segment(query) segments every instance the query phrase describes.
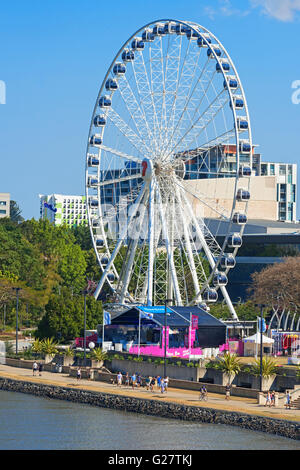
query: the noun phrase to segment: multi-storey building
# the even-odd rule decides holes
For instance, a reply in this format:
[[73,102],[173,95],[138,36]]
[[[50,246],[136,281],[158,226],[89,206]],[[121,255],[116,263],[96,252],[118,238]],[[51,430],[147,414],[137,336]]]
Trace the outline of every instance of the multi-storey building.
[[11,216],[10,215],[10,194],[8,193],[0,193],[0,218],[7,217]]
[[40,199],[40,218],[45,218],[55,225],[59,225],[66,224],[67,226],[86,225],[87,223],[87,219],[86,200],[85,196],[71,195],[53,194],[51,195],[39,195]]
[[268,162],[261,162],[261,154],[253,154],[253,169],[257,176],[266,176],[264,177],[274,176],[276,181],[276,190],[277,212],[277,220],[289,222],[295,222],[296,220],[297,176],[297,164]]
[[[295,222],[296,218],[297,164],[285,163],[262,162],[261,153],[254,153],[255,145],[252,150],[252,168],[253,172],[250,185],[252,189],[248,209],[248,215],[250,219],[264,219],[276,221]],[[184,153],[186,171],[185,176],[186,184],[197,192],[198,182],[201,178],[201,191],[207,195],[215,196],[227,210],[231,207],[235,181],[234,176],[237,170],[236,163],[236,145],[219,145],[209,149],[194,149]],[[250,153],[240,153],[240,164],[250,163]],[[213,213],[209,213],[207,209],[204,209],[204,217],[214,217]],[[216,178],[223,179],[218,181],[217,192],[215,184]],[[182,154],[177,157],[182,158]]]

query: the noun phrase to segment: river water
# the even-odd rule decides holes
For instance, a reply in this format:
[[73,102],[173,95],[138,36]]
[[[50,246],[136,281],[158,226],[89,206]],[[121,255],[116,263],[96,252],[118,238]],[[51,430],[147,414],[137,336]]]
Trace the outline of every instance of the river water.
[[58,400],[42,398],[15,392],[0,391],[0,450],[80,450],[84,449],[97,450],[237,450],[300,450],[300,442],[264,433],[253,432],[238,428],[222,425],[189,423],[178,420],[165,419],[95,407]]

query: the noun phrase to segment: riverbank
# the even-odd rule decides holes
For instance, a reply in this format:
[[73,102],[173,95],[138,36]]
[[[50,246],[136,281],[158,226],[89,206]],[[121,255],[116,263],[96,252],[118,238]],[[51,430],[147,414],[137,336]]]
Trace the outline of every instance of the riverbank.
[[252,399],[236,398],[226,401],[223,396],[209,393],[208,402],[199,402],[199,392],[174,389],[170,388],[167,394],[162,395],[159,391],[151,392],[144,389],[133,390],[129,387],[119,388],[115,385],[100,382],[96,383],[88,380],[77,381],[77,379],[65,374],[56,374],[44,371],[42,377],[33,377],[31,370],[0,365],[0,389],[10,391],[26,393],[38,396],[88,404],[94,406],[145,414],[162,417],[191,421],[216,424],[222,424],[242,427],[246,429],[265,432],[279,435],[293,439],[300,440],[300,410],[288,410],[276,408],[269,409],[259,405]]

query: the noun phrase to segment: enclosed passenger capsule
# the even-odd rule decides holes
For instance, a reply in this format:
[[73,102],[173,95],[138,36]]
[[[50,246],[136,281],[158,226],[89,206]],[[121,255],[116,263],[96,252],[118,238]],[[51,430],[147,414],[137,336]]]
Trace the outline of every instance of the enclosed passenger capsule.
[[242,244],[242,238],[239,233],[234,233],[230,235],[229,236],[227,241],[228,247],[233,248],[237,248],[241,246]]
[[98,178],[95,176],[88,176],[87,181],[87,183],[88,187],[92,187],[97,186],[98,182]]
[[89,142],[91,146],[98,146],[102,144],[102,139],[100,134],[96,134],[91,136]]
[[142,33],[142,38],[143,42],[150,42],[154,41],[155,38],[154,35],[151,30],[148,29],[146,30]]
[[250,177],[252,175],[252,171],[251,167],[246,165],[242,165],[239,169],[239,176],[242,177]]
[[224,256],[222,256],[220,263],[221,268],[225,269],[230,268],[234,268],[236,263],[235,258],[230,254],[224,254]]
[[214,52],[218,57],[220,57],[222,52],[218,45],[219,44],[214,44],[209,47],[207,51],[207,56],[210,58],[215,58],[214,56]]
[[100,238],[98,238],[94,241],[96,242],[96,246],[99,248],[103,247],[104,245],[104,240]]
[[228,72],[230,69],[230,65],[227,59],[221,59],[220,61],[221,63],[219,64],[218,62],[216,65],[216,70],[218,73],[223,72]]
[[144,41],[143,43],[142,38],[137,38],[133,39],[133,40],[131,44],[132,49],[135,50],[143,50],[144,48]]
[[202,302],[198,304],[198,307],[207,312],[211,311],[210,310],[210,307],[204,302]]
[[107,278],[110,282],[114,282],[115,278],[115,275],[113,273],[109,273],[107,276]]
[[92,219],[91,223],[93,228],[97,228],[100,227],[100,224],[99,220],[96,219]]
[[179,23],[180,24],[176,24],[176,28],[175,28],[177,36],[178,35],[182,35],[186,34],[187,27],[183,24]]
[[101,127],[106,125],[106,120],[105,115],[96,115],[94,118],[93,122],[95,127]]
[[251,146],[249,142],[247,141],[240,141],[239,147],[240,151],[240,153],[245,154],[250,154],[251,152]]
[[119,75],[121,75],[126,73],[126,68],[124,64],[119,62],[115,64],[113,68],[113,73],[118,76]]
[[200,37],[197,40],[197,45],[200,47],[208,47],[207,43],[210,44],[212,42],[210,37],[209,34],[205,33],[201,33]]
[[218,295],[216,290],[211,288],[209,288],[204,291],[202,296],[205,302],[216,302],[218,298]]
[[111,100],[110,96],[105,95],[105,96],[100,97],[99,102],[99,107],[102,108],[106,108],[110,107],[112,103]]
[[99,166],[99,159],[97,155],[93,154],[88,154],[87,159],[87,163],[88,167],[95,167]]
[[228,281],[227,276],[223,273],[216,273],[213,278],[213,284],[215,287],[224,286],[228,283]]
[[227,76],[227,79],[224,80],[223,85],[226,90],[229,86],[230,89],[236,89],[238,86],[238,82],[235,76]]
[[232,219],[233,223],[240,225],[243,225],[247,223],[247,218],[246,214],[237,212],[237,213],[234,214]]
[[99,202],[98,199],[94,198],[90,198],[89,201],[89,203],[90,207],[94,208],[99,206]]
[[111,78],[110,78],[106,80],[105,86],[106,90],[110,91],[114,91],[117,90],[118,86],[118,84],[116,80]]
[[156,24],[153,28],[153,35],[156,36],[162,36],[166,34],[164,28],[164,24]]
[[107,257],[102,257],[100,261],[102,266],[106,266],[107,265],[109,261]]
[[243,131],[248,130],[248,124],[247,117],[238,117],[237,120],[237,126],[238,130],[242,132]]
[[134,55],[134,51],[127,49],[125,49],[122,53],[122,59],[124,62],[128,62],[133,61],[135,57]]
[[250,192],[247,190],[240,188],[237,192],[237,196],[236,196],[238,201],[240,202],[247,201],[250,199]]
[[[242,96],[240,95],[236,95],[234,96],[233,97],[233,105],[235,109],[242,109],[244,106],[244,101]],[[232,109],[232,104],[230,101],[230,106]]]
[[189,40],[194,40],[195,38],[195,40],[199,38],[200,37],[200,33],[191,28],[188,28],[186,31],[186,35]]
[[164,28],[164,33],[167,34],[171,34],[176,32],[176,23],[172,22],[167,22],[169,23],[165,23]]

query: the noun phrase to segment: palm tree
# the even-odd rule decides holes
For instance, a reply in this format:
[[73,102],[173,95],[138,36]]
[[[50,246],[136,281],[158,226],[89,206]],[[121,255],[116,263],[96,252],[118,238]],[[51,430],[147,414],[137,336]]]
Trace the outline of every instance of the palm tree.
[[33,342],[31,349],[33,352],[38,353],[42,353],[43,351],[43,344],[41,340],[37,339]]
[[42,350],[45,354],[49,354],[52,355],[57,353],[58,352],[57,345],[53,338],[47,338],[42,341]]
[[227,375],[228,377],[228,381],[231,382],[231,378],[233,377],[240,372],[241,368],[240,361],[236,354],[226,353],[225,353],[223,357],[220,360],[217,368]]
[[106,351],[104,351],[100,348],[94,348],[92,352],[92,358],[100,362],[102,362],[108,358],[108,355]]
[[[262,360],[262,377],[266,379],[270,378],[272,375],[276,374],[277,368],[277,363],[272,359],[267,357],[263,357]],[[260,376],[260,359],[256,359],[253,364],[251,368],[253,375],[258,376]]]

